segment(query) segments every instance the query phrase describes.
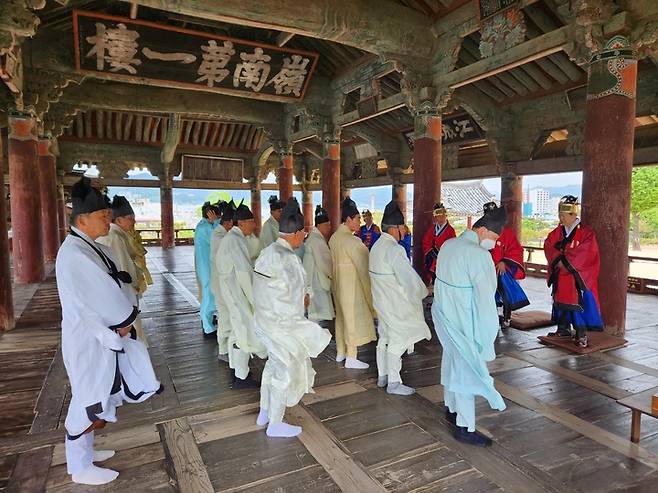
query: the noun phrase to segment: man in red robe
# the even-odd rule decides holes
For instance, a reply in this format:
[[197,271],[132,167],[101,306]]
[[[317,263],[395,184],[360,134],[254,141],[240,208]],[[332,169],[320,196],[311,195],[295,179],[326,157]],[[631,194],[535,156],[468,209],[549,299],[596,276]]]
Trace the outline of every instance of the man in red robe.
[[[552,321],[557,324],[557,331],[547,334],[552,337],[575,337],[575,343],[581,347],[587,347],[587,330],[603,331],[598,295],[598,280],[600,269],[600,261],[598,245],[595,234],[592,228],[581,223],[579,216],[579,203],[576,197],[568,195],[561,199],[559,207],[560,225],[549,234],[544,244],[544,249],[548,264],[547,283],[552,288],[553,306]],[[572,327],[576,334],[572,336]]]
[[[525,268],[523,258],[523,249],[514,231],[508,226],[504,226],[494,248],[490,250],[498,278],[498,284],[496,294],[497,306],[503,307],[503,317],[501,326],[509,329],[512,311],[529,305],[529,301],[518,281],[525,278]],[[495,211],[498,207],[495,202],[490,202],[483,205],[484,213]]]
[[422,245],[424,257],[425,275],[425,281],[433,283],[435,279],[436,265],[438,254],[443,243],[449,239],[456,237],[455,229],[449,223],[447,219],[447,211],[442,203],[436,203],[433,209],[433,219],[434,227],[427,230],[422,241]]

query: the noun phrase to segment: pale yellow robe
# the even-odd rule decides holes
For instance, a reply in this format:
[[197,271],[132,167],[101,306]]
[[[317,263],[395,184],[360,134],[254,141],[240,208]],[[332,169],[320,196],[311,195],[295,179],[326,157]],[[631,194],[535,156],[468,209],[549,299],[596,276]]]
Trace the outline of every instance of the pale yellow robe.
[[265,249],[268,246],[277,240],[279,236],[279,222],[271,215],[265,222],[262,227],[260,236],[261,250]]
[[[131,277],[133,281],[130,285],[130,289],[134,296],[134,302],[137,306],[139,302],[139,291],[134,287],[139,285],[139,279],[143,277],[143,273],[133,260],[134,254],[129,233],[125,231],[115,223],[111,223],[108,235],[97,238],[97,242],[106,246],[111,249],[117,262],[117,268],[121,271],[127,272]],[[138,315],[133,323],[138,339],[145,343],[148,347],[147,339],[143,331],[140,317]]]
[[332,289],[336,313],[336,332],[337,354],[356,358],[356,348],[377,339],[373,321],[375,314],[372,301],[371,287],[368,266],[369,251],[359,238],[355,237],[348,227],[342,224],[338,228],[329,241],[333,266]]

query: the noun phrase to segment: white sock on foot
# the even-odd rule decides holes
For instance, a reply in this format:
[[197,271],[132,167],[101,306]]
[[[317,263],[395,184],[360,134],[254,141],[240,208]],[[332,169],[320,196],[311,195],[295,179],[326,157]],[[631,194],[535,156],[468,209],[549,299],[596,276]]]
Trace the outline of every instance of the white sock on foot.
[[388,383],[388,377],[386,376],[380,376],[382,377],[378,377],[377,386],[380,388],[386,387]]
[[93,450],[92,462],[103,462],[109,459],[115,455],[115,451],[113,450]]
[[369,364],[363,362],[358,360],[358,359],[350,357],[347,357],[345,361],[345,368],[354,369],[365,369],[369,368]]
[[266,433],[268,437],[294,437],[298,435],[302,432],[302,427],[292,425],[282,422],[278,423],[270,423],[267,428]]
[[394,383],[389,383],[387,387],[387,393],[397,395],[401,395],[405,396],[412,395],[416,390],[411,387],[407,386],[399,382]]
[[336,362],[343,362],[346,358],[346,356],[344,355],[338,354],[336,357]]
[[110,469],[102,468],[92,465],[81,472],[72,475],[72,480],[74,483],[90,485],[101,485],[109,483],[115,480],[119,476],[118,472]]
[[263,409],[260,409],[256,422],[257,426],[263,426],[265,425],[269,422],[268,411]]

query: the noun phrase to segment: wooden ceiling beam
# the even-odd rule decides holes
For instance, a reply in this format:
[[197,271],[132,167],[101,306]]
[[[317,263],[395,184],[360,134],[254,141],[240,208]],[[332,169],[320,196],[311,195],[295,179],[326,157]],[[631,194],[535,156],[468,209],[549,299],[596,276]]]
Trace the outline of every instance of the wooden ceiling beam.
[[572,31],[572,26],[566,26],[552,32],[520,44],[500,54],[489,57],[448,73],[435,76],[434,83],[439,87],[449,87],[454,89],[483,79],[542,58],[562,50],[566,47]]
[[293,33],[282,31],[277,36],[275,43],[277,46],[282,47],[286,45],[295,35],[294,33]]
[[95,111],[96,117],[96,137],[100,139],[104,139],[104,111],[99,109]]
[[124,124],[123,133],[123,140],[129,140],[131,135],[131,128],[134,116],[134,114],[132,113],[128,113],[127,116],[126,120]]
[[302,2],[298,0],[200,0],[192,1],[170,0],[136,0],[139,5],[197,18],[265,29],[272,29],[337,42],[375,53],[388,54],[411,55],[422,57],[430,55],[434,39],[430,30],[433,21],[422,13],[408,9],[394,2],[379,2],[376,9],[369,0],[306,0]]
[[136,115],[135,120],[135,139],[137,142],[141,142],[143,133],[144,116],[142,115]]

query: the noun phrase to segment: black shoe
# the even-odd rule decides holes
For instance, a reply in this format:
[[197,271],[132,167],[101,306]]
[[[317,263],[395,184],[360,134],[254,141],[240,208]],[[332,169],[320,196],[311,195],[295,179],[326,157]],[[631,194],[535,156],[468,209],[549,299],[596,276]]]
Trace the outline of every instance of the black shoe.
[[217,336],[217,332],[215,329],[215,331],[208,333],[204,332],[203,337],[208,339],[212,338],[216,338]]
[[217,326],[218,322],[217,316],[215,315],[213,315],[212,320],[212,324],[213,326]]
[[469,432],[466,427],[457,427],[453,435],[455,439],[461,442],[465,443],[479,447],[486,447],[491,446],[492,442],[489,438],[477,432]]
[[244,380],[236,377],[234,372],[232,372],[232,389],[243,389],[260,388],[260,382],[259,382],[252,378],[251,374],[248,374]]
[[457,414],[458,413],[454,413],[450,412],[448,407],[446,407],[445,410],[445,414],[446,420],[447,420],[452,424],[456,426]]

